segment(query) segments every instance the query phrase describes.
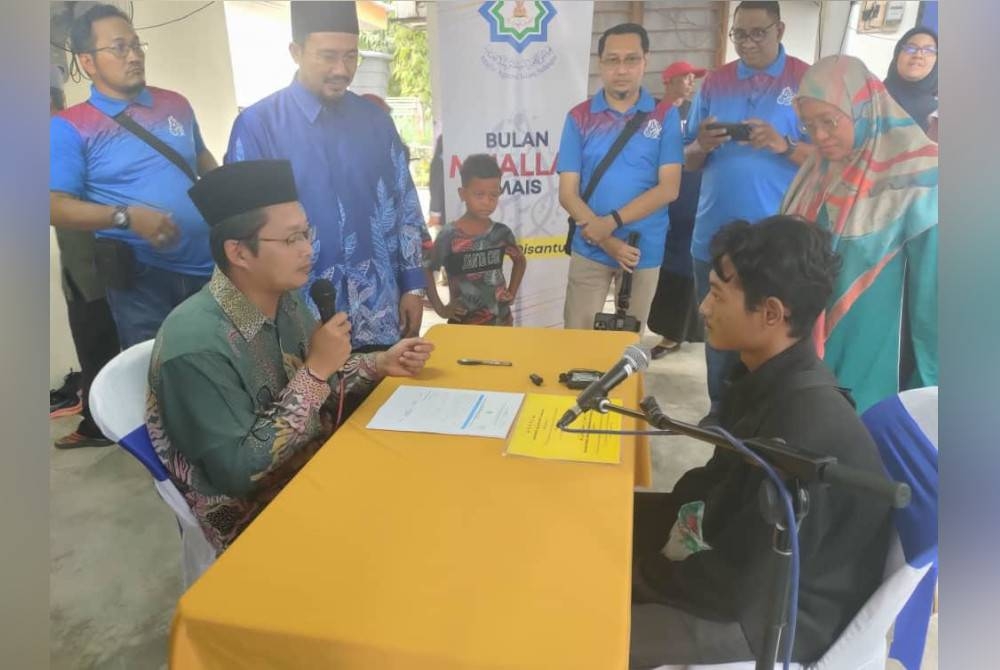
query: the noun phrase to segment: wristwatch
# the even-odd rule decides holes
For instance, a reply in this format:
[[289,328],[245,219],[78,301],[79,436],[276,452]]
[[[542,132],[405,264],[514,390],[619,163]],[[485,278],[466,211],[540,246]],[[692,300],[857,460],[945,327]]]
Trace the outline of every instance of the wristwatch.
[[404,293],[406,295],[414,295],[418,296],[422,298],[426,295],[425,289],[418,288],[409,290]]
[[119,230],[126,230],[130,228],[131,221],[127,210],[127,206],[120,205],[116,206],[111,218],[113,227]]
[[786,150],[780,153],[779,155],[785,157],[789,157],[795,150],[798,144],[798,143],[791,138],[787,135],[785,135],[784,138],[788,146]]

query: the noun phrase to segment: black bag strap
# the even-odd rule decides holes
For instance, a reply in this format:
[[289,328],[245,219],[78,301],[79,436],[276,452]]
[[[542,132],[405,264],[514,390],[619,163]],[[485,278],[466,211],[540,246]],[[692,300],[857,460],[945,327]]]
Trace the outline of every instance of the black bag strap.
[[581,196],[583,201],[587,202],[594,192],[600,181],[611,165],[648,115],[647,112],[639,111],[629,120],[608,151],[597,166]]
[[[586,203],[593,194],[601,179],[649,114],[643,111],[637,111],[626,124],[608,151],[596,167],[581,195],[581,199]],[[570,216],[569,221],[569,227],[564,251],[568,256],[571,252],[571,246],[576,227],[575,220]]]
[[123,111],[111,117],[115,121],[124,128],[131,132],[180,169],[194,183],[198,181],[198,177],[187,162],[173,149],[140,125]]

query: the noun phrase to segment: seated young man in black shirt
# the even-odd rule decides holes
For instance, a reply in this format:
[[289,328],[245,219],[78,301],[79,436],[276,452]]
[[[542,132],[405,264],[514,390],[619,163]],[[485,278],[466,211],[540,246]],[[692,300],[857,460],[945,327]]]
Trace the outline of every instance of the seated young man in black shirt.
[[[720,425],[739,438],[782,438],[790,445],[838,458],[839,463],[874,473],[882,473],[877,448],[856,413],[852,399],[818,357],[811,335],[816,319],[828,303],[839,264],[827,232],[801,219],[776,215],[754,225],[738,221],[722,229],[712,242],[711,290],[700,307],[708,340],[715,348],[738,351],[741,359],[723,397]],[[634,514],[633,593],[630,668],[651,668],[662,664],[717,663],[754,660],[763,650],[773,570],[772,530],[761,517],[757,490],[766,475],[731,451],[718,448],[708,464],[685,473],[671,493],[636,493]],[[838,488],[809,486],[809,509],[799,531],[801,558],[799,609],[793,661],[813,662],[824,654],[878,586],[882,578],[889,537],[889,507],[877,499]]]

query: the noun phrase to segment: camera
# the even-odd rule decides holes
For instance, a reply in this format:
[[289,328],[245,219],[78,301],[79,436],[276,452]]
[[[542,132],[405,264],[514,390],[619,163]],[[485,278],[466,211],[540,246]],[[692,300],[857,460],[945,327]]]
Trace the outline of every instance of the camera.
[[[616,300],[616,310],[615,314],[601,313],[595,314],[593,330],[610,331],[622,331],[641,332],[641,322],[633,316],[627,314],[631,295],[631,287],[632,277],[631,273],[624,273],[620,283],[619,293]],[[626,243],[632,246],[637,246],[639,236],[638,232],[629,232]]]
[[641,324],[634,316],[626,315],[599,313],[595,315],[593,329],[598,330],[625,331],[640,332]]

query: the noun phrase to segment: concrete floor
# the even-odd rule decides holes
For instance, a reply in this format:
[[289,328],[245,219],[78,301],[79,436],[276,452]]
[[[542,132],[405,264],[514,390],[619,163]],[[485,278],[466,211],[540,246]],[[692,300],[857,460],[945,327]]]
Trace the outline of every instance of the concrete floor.
[[[146,470],[123,450],[116,447],[60,451],[50,447],[51,663],[52,670],[110,669],[115,670],[159,670],[166,667],[167,640],[173,607],[181,592],[178,531],[172,513],[156,494]],[[696,422],[707,410],[703,345],[686,344],[677,352],[653,362],[646,376],[646,392],[655,396],[668,414],[680,420]],[[654,489],[668,491],[684,471],[707,461],[711,448],[686,437],[653,438]],[[50,421],[53,439],[74,429],[79,417],[68,417]],[[924,670],[936,670],[937,639],[935,619]],[[425,327],[441,321],[429,310],[425,317]],[[642,342],[650,348],[658,339],[650,334]]]

